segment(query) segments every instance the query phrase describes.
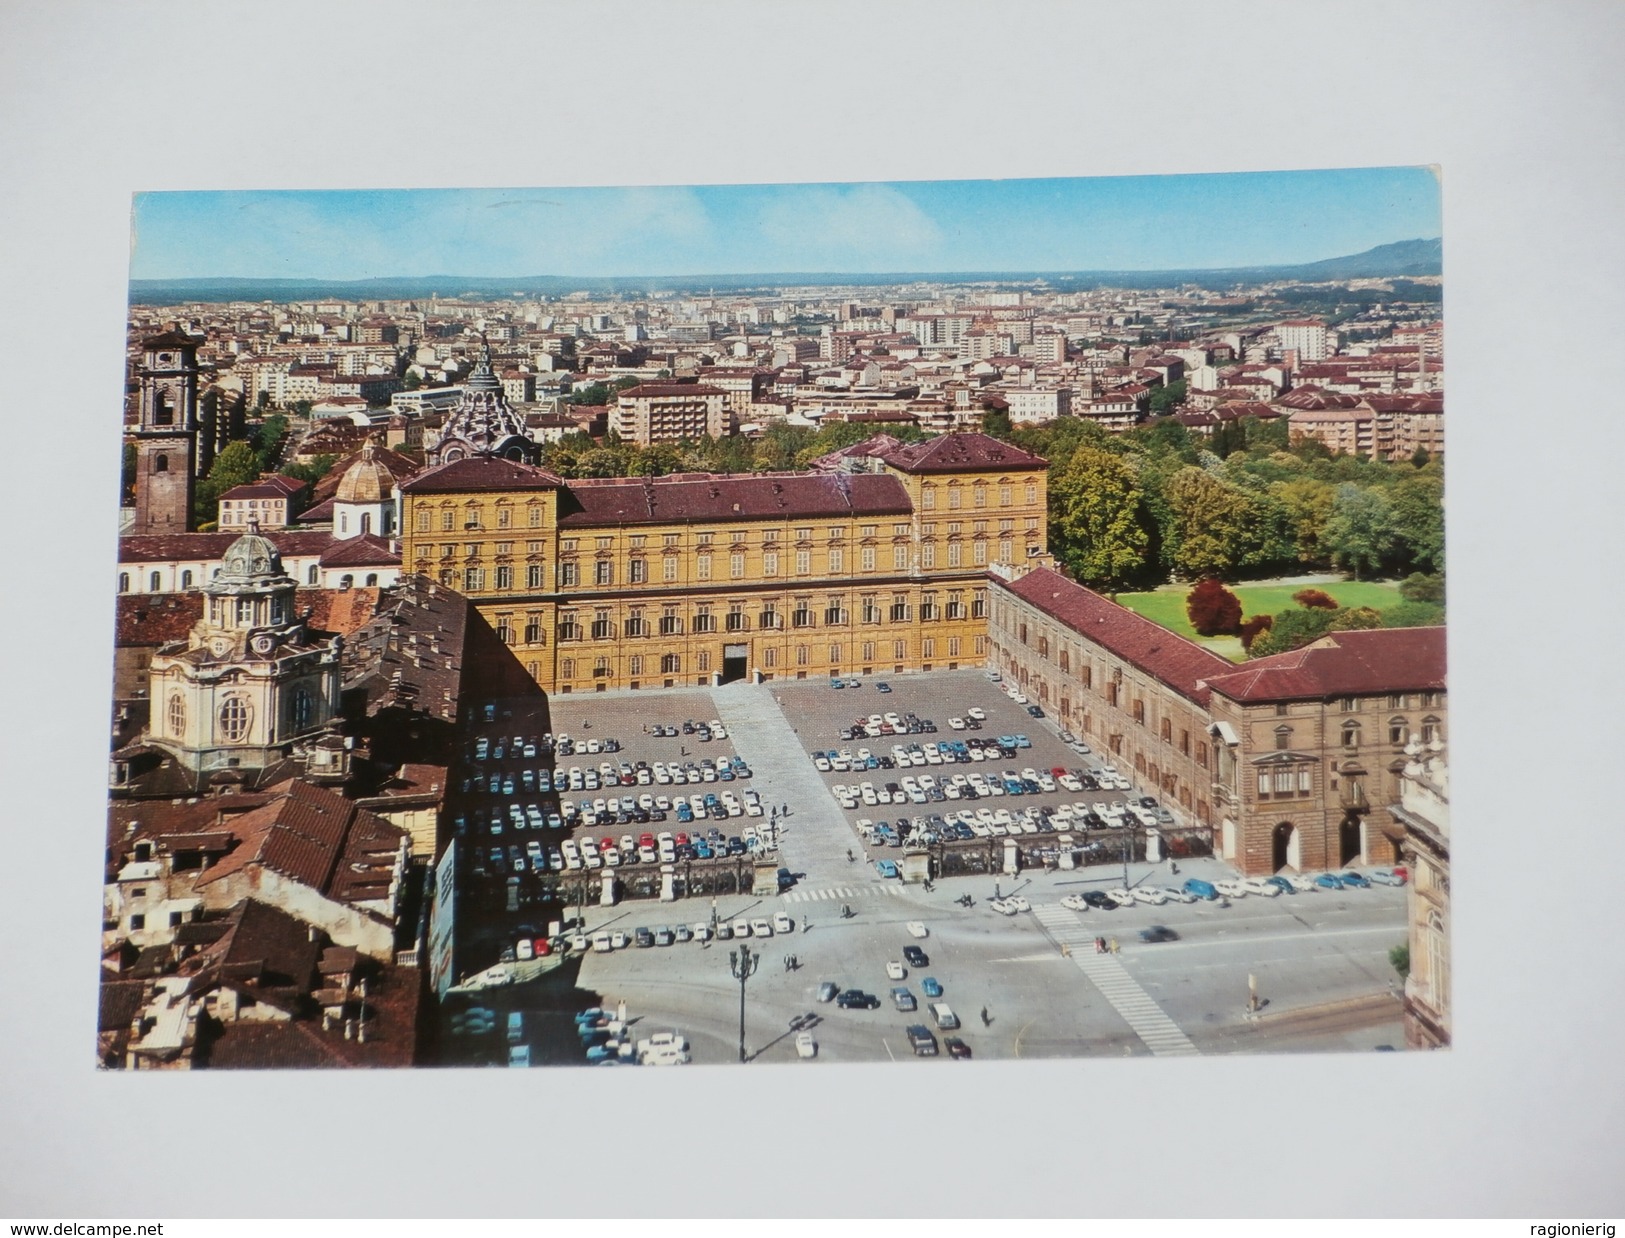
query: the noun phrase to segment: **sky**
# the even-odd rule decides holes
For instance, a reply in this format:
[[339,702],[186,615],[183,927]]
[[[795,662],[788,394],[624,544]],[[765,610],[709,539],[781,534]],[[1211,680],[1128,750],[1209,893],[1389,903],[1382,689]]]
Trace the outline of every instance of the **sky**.
[[1417,167],[1142,177],[827,184],[533,189],[155,192],[134,196],[131,278],[143,279],[237,277],[341,280],[422,275],[615,277],[783,272],[847,273],[1197,269],[1299,263],[1357,253],[1384,243],[1441,235],[1439,183],[1431,169]]

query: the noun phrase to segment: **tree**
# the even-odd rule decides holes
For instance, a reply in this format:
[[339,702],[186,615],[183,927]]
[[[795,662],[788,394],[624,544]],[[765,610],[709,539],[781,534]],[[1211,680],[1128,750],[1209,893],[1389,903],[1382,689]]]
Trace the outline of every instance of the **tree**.
[[1149,411],[1154,416],[1166,416],[1185,403],[1187,392],[1187,381],[1182,378],[1174,382],[1154,390],[1149,397]]
[[421,386],[421,379],[418,373],[415,369],[408,369],[402,380],[402,386],[403,390],[410,391],[418,390]]
[[1299,648],[1323,636],[1330,627],[1333,612],[1299,608],[1295,608],[1276,613],[1268,630],[1257,636],[1248,650],[1249,657],[1255,659]]
[[207,476],[198,483],[195,491],[194,516],[198,522],[213,520],[217,513],[217,506],[220,496],[232,488],[255,481],[260,475],[259,461],[251,444],[246,441],[236,441],[227,445],[216,457]]
[[1435,603],[1420,601],[1404,601],[1381,612],[1382,626],[1386,628],[1436,626],[1445,623],[1445,608]]
[[1408,942],[1394,946],[1388,953],[1390,963],[1398,974],[1402,983],[1407,980],[1410,968],[1410,949]]
[[1166,495],[1178,541],[1173,553],[1173,566],[1183,574],[1190,576],[1223,576],[1231,573],[1244,557],[1249,533],[1248,522],[1249,506],[1246,496],[1199,467],[1184,467],[1169,480]]
[[1380,568],[1396,541],[1393,506],[1380,491],[1346,482],[1337,488],[1331,512],[1326,523],[1325,540],[1332,552],[1334,562],[1352,572],[1357,581],[1363,572],[1370,573]]
[[1346,607],[1331,613],[1331,619],[1326,630],[1330,631],[1371,630],[1383,627],[1382,614],[1372,607]]
[[1007,440],[1014,430],[1008,410],[996,408],[986,408],[983,413],[981,427],[983,433],[996,438]]
[[1214,577],[1201,580],[1186,596],[1186,612],[1193,628],[1201,636],[1229,635],[1239,632],[1242,615],[1242,605],[1238,597]]
[[1423,474],[1403,480],[1389,492],[1392,506],[1392,526],[1405,558],[1411,567],[1425,572],[1443,570],[1445,557],[1443,495],[1442,480],[1435,474]]
[[1331,562],[1330,550],[1324,543],[1325,526],[1333,508],[1335,488],[1324,482],[1312,478],[1302,477],[1271,484],[1270,493],[1282,506],[1293,529],[1293,551],[1298,561],[1305,566],[1329,566]]
[[122,505],[128,505],[133,502],[139,451],[134,442],[123,443],[120,489]]
[[1238,632],[1244,651],[1250,652],[1256,639],[1263,633],[1269,631],[1273,624],[1273,616],[1268,614],[1262,614],[1250,617],[1241,624]]
[[1322,590],[1314,588],[1305,588],[1293,594],[1293,601],[1304,607],[1334,610],[1338,609],[1339,605],[1334,598]]
[[338,457],[332,454],[322,454],[312,458],[307,462],[291,462],[280,471],[286,476],[314,485],[327,475],[337,462]]
[[1430,575],[1418,572],[1405,578],[1399,585],[1399,592],[1406,601],[1443,605],[1446,597],[1444,576],[1442,573]]
[[1148,538],[1141,516],[1141,491],[1132,468],[1120,455],[1085,445],[1075,450],[1062,468],[1052,468],[1049,489],[1052,546],[1061,560],[1084,582],[1116,587],[1144,568]]

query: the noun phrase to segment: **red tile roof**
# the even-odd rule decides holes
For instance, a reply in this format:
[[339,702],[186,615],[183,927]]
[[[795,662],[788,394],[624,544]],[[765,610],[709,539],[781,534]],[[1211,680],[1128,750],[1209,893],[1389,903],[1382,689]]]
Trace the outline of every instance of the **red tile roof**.
[[1207,701],[1203,680],[1234,670],[1233,663],[1049,569],[1037,569],[1011,583],[993,579],[995,583],[1082,636],[1150,674],[1180,694],[1202,705]]
[[1048,461],[982,433],[969,432],[945,434],[916,444],[900,445],[881,456],[887,464],[907,473],[938,473],[943,472],[1025,470],[1046,468]]
[[389,541],[374,534],[363,534],[355,537],[334,541],[321,555],[319,562],[324,567],[354,566],[359,567],[386,566],[399,566],[401,561],[398,550],[393,549]]
[[652,479],[589,479],[570,482],[559,520],[560,528],[674,521],[726,521],[778,517],[788,519],[819,516],[909,515],[913,508],[901,483],[893,476],[788,473],[744,475],[685,475]]
[[564,486],[563,479],[543,469],[517,462],[495,457],[469,457],[433,467],[399,483],[402,492],[423,494],[518,490],[543,490]]
[[203,610],[203,595],[199,591],[176,594],[125,594],[117,596],[115,647],[156,646],[172,641],[184,640],[201,617]]
[[721,388],[697,383],[645,383],[619,393],[621,399],[678,397],[683,396],[700,396],[727,395]]
[[1209,689],[1242,703],[1373,695],[1394,692],[1442,690],[1446,687],[1446,628],[1436,627],[1367,630],[1331,633],[1303,648],[1249,662],[1244,667],[1208,677]]
[[[125,535],[119,538],[119,563],[191,561],[205,561],[222,557],[227,549],[242,536],[242,532],[214,532],[210,533],[144,534]],[[319,554],[333,539],[328,531],[288,531],[276,530],[262,533],[275,545],[281,556]]]

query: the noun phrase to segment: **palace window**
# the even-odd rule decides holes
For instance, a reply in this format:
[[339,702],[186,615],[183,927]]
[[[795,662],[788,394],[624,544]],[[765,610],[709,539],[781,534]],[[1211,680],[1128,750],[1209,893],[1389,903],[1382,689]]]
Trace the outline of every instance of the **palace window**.
[[1284,750],[1289,749],[1292,732],[1292,727],[1283,725],[1276,727],[1274,733],[1276,750]]
[[890,618],[892,622],[906,622],[910,617],[907,596],[902,594],[895,594],[890,609]]
[[1172,727],[1171,720],[1167,718],[1162,718],[1160,724],[1160,737],[1163,742],[1168,743],[1172,743]]
[[828,552],[829,571],[831,575],[841,575],[844,571],[844,551],[840,548],[831,548]]
[[809,627],[813,625],[813,613],[810,603],[806,600],[798,600],[792,615],[792,626],[798,628]]
[[920,619],[925,622],[935,621],[938,617],[938,605],[935,593],[927,593],[923,595],[920,610]]
[[1358,749],[1360,740],[1360,727],[1358,723],[1350,722],[1344,724],[1341,731],[1343,748],[1350,750]]
[[861,571],[874,571],[876,566],[876,552],[874,546],[863,546],[861,550]]
[[541,640],[541,625],[538,617],[534,615],[528,617],[524,632],[524,640],[526,644],[538,644]]
[[499,529],[505,529],[511,527],[511,509],[505,506],[500,506],[497,510],[497,525]]
[[1037,489],[1036,484],[1028,483],[1025,487],[1025,492],[1024,499],[1026,504],[1030,505],[1036,503],[1037,499]]
[[528,526],[533,528],[541,526],[543,513],[541,507],[532,504],[528,509]]
[[1394,745],[1402,745],[1406,743],[1408,734],[1407,723],[1404,718],[1392,718],[1389,724],[1389,742]]
[[628,637],[641,637],[646,635],[645,620],[641,610],[633,610],[628,615],[623,625],[623,634]]
[[712,556],[708,553],[701,553],[696,558],[696,579],[704,581],[710,580],[712,576]]
[[711,655],[709,651],[702,651],[697,654],[697,669],[701,672],[709,672],[711,668]]
[[469,567],[464,570],[464,592],[484,591],[484,569],[479,567]]
[[985,483],[978,482],[973,485],[974,499],[973,504],[975,508],[985,508],[987,499],[987,489]]
[[893,545],[893,569],[899,571],[906,570],[908,563],[908,547],[904,545]]
[[674,607],[668,607],[663,610],[660,620],[660,635],[676,635],[682,633],[682,619]]
[[1425,744],[1432,744],[1439,736],[1440,723],[1438,719],[1430,716],[1424,719],[1421,728],[1421,742]]
[[725,616],[725,629],[731,633],[747,629],[748,619],[742,602],[729,603],[729,608]]
[[840,599],[831,599],[827,602],[824,614],[824,621],[827,626],[838,626],[847,622],[847,616]]
[[634,677],[641,676],[643,672],[643,657],[640,655],[632,655],[629,660],[629,674]]
[[227,742],[238,742],[244,738],[249,728],[251,714],[248,702],[241,696],[234,695],[226,698],[220,709],[218,716],[218,728],[221,739]]
[[495,629],[498,639],[505,644],[513,644],[513,634],[510,620],[506,615],[498,618]]
[[973,594],[972,613],[972,618],[986,618],[987,606],[986,594],[984,590],[978,590]]
[[561,562],[558,566],[560,587],[572,587],[578,585],[579,575],[578,563],[571,562]]
[[805,666],[809,664],[810,660],[810,648],[806,645],[797,645],[795,648],[795,655],[796,665],[801,666]]
[[441,512],[441,527],[442,531],[451,531],[455,526],[455,512],[451,509],[447,508]]
[[600,560],[595,563],[595,584],[599,586],[606,586],[613,583],[614,571],[613,560]]
[[531,589],[539,589],[543,587],[543,566],[539,564],[530,564],[527,568],[527,587]]
[[1008,485],[1001,485],[999,488],[999,505],[1002,507],[1007,507],[1011,505],[1012,497],[1012,488]]
[[508,590],[512,588],[512,581],[513,575],[511,566],[502,565],[495,568],[495,587],[499,590]]
[[795,572],[799,575],[806,575],[811,573],[811,553],[807,550],[797,550],[795,557]]
[[669,653],[661,656],[661,673],[666,674],[674,674],[680,672],[680,655]]
[[573,679],[575,675],[575,664],[573,658],[563,658],[561,664],[561,677],[565,679]]
[[779,568],[777,552],[764,552],[762,559],[764,576],[769,577],[777,576]]
[[894,641],[893,645],[894,649],[894,659],[901,660],[906,657],[906,642],[900,639]]
[[984,565],[987,561],[987,543],[979,540],[973,543],[973,565]]
[[676,555],[669,555],[664,558],[663,565],[663,581],[668,582],[675,582],[678,577],[678,559]]
[[765,603],[758,619],[758,626],[763,629],[777,629],[780,625],[780,617],[777,612],[776,605],[772,603]]
[[184,698],[179,694],[174,694],[169,698],[168,709],[168,728],[171,735],[177,737],[181,736],[184,732],[186,717],[186,708]]
[[730,578],[735,580],[744,578],[746,558],[743,553],[735,552],[730,555]]
[[633,584],[645,583],[647,579],[647,561],[642,557],[629,560],[629,582]]
[[609,609],[599,609],[594,612],[594,619],[591,626],[592,638],[596,640],[608,639],[615,635]]
[[558,639],[562,641],[572,641],[582,639],[582,631],[575,612],[563,612],[560,616],[558,627]]
[[923,510],[934,510],[935,506],[936,491],[934,485],[928,484],[922,488],[921,496]]
[[[697,633],[713,633],[716,629],[716,621],[715,616],[708,605],[700,605],[696,610],[693,620],[693,631]],[[702,665],[701,670],[707,669]]]

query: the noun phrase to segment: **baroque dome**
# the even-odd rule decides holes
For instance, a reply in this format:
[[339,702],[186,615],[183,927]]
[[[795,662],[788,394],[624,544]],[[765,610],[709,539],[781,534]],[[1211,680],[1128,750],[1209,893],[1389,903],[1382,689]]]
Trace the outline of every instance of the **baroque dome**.
[[391,497],[395,479],[392,474],[377,458],[373,443],[369,440],[363,447],[360,458],[345,471],[335,494],[336,501],[345,503],[374,504],[386,501]]

